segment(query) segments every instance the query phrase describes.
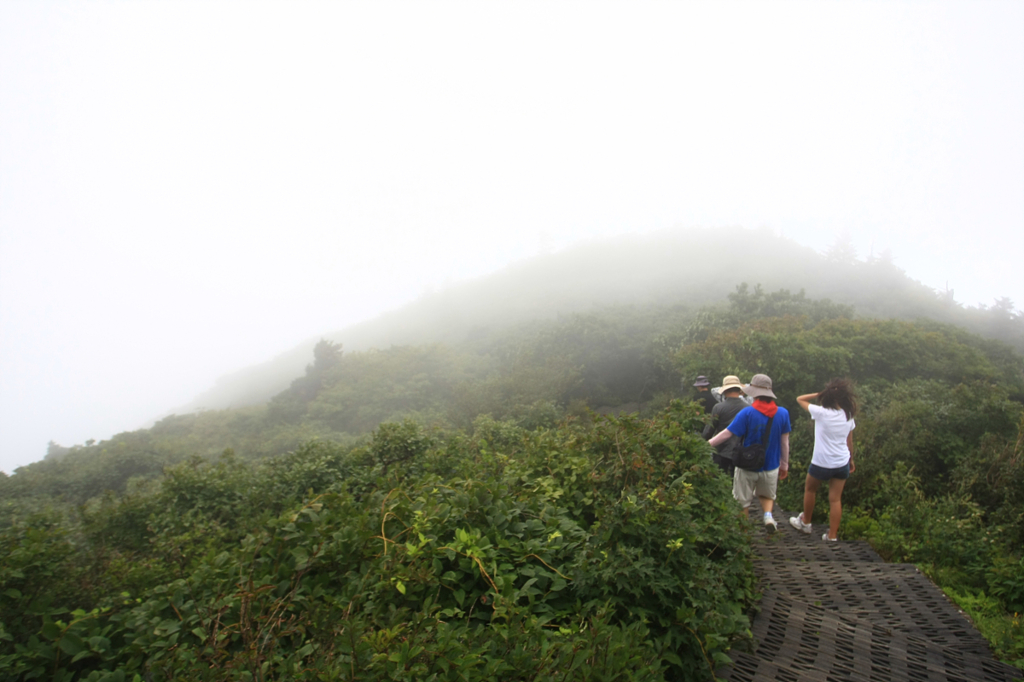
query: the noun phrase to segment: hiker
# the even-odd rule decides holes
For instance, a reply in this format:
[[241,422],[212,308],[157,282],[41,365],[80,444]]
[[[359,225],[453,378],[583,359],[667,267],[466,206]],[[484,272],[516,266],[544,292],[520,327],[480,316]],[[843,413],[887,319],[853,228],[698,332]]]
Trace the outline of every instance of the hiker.
[[[711,415],[711,421],[705,426],[702,436],[707,440],[716,435],[728,426],[739,412],[748,406],[741,396],[743,385],[737,376],[729,375],[723,378],[723,385],[717,389],[723,399],[712,408]],[[733,451],[739,443],[738,439],[728,441],[717,449],[712,457],[714,462],[730,477],[734,476]]]
[[[778,482],[787,478],[789,465],[789,436],[791,425],[788,410],[777,405],[771,378],[764,374],[755,374],[749,383],[742,386],[743,392],[754,398],[753,405],[745,408],[737,414],[727,428],[708,441],[714,447],[721,445],[734,435],[740,438],[744,449],[762,442],[766,427],[770,424],[764,455],[764,464],[760,469],[752,470],[735,467],[733,483],[733,496],[747,511],[755,493],[759,499],[764,512],[763,521],[769,535],[778,529],[772,513]],[[738,449],[734,454],[734,458],[740,454]]]
[[717,400],[709,389],[710,383],[704,375],[699,375],[693,385],[696,388],[697,394],[694,400],[703,405],[705,414],[711,414],[713,407],[717,404]]
[[[789,518],[792,526],[805,533],[812,533],[812,515],[817,492],[823,482],[828,482],[829,511],[829,529],[822,537],[822,541],[836,541],[842,515],[841,495],[849,475],[855,471],[852,433],[855,426],[854,416],[858,410],[851,382],[845,379],[832,379],[821,392],[803,395],[797,398],[798,404],[809,413],[815,424],[814,450],[805,483],[803,510],[798,516]],[[820,405],[810,402],[817,399]]]

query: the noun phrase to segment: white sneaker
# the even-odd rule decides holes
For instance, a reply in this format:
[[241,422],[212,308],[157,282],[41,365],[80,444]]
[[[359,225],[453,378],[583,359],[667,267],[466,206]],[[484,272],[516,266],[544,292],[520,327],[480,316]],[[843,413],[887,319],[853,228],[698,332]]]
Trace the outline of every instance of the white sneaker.
[[812,524],[807,524],[803,522],[803,513],[802,512],[796,517],[790,517],[789,521],[792,526],[798,530],[806,534],[810,534],[812,531]]
[[822,539],[824,541],[831,542],[835,542],[839,539],[835,538],[831,538],[828,536],[828,532],[827,531],[823,534]]
[[765,528],[767,533],[772,534],[777,531],[777,524],[773,517],[769,514],[764,515],[764,522]]

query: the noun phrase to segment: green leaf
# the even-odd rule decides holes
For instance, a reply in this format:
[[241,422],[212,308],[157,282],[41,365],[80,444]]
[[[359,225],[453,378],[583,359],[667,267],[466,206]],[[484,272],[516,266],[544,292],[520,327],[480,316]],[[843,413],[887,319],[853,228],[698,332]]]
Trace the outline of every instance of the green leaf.
[[55,641],[60,638],[63,631],[61,627],[52,622],[46,622],[41,629],[41,634],[48,639],[52,641]]
[[396,587],[399,592],[404,595],[406,594],[406,589],[404,583],[400,580],[399,579],[396,583]]
[[168,635],[179,631],[181,626],[181,621],[170,619],[166,619],[160,623],[157,629],[159,631],[155,634],[161,634]]
[[110,642],[106,637],[98,636],[93,636],[88,639],[89,647],[94,651],[107,651],[110,647]]
[[68,632],[59,640],[59,646],[61,650],[70,655],[75,655],[81,652],[85,649],[86,653],[90,653],[80,638],[72,633]]

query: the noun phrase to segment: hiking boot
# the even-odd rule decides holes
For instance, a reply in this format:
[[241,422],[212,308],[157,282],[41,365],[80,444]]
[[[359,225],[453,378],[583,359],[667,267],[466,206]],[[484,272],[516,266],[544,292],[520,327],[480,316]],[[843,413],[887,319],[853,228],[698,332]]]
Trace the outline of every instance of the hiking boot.
[[769,514],[764,515],[764,521],[765,529],[768,534],[774,534],[777,530],[777,524],[773,517]]
[[835,542],[839,539],[837,538],[831,538],[828,536],[828,532],[827,531],[823,534],[822,539],[824,541],[831,542]]
[[803,513],[802,512],[796,517],[790,517],[789,521],[792,526],[803,533],[808,534],[812,533],[812,524],[806,523],[803,522]]

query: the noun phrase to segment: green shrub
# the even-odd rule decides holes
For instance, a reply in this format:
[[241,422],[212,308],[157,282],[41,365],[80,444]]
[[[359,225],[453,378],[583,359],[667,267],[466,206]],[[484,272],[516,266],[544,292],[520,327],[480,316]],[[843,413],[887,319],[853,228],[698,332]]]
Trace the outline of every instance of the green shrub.
[[[0,671],[11,680],[29,679],[43,671],[59,680],[97,679],[105,675],[184,680],[443,680],[526,679],[617,680],[709,680],[731,646],[750,638],[747,610],[755,595],[747,528],[696,430],[701,416],[693,405],[676,403],[652,419],[610,418],[530,432],[512,424],[479,419],[474,435],[429,436],[414,422],[382,425],[366,447],[349,450],[315,442],[286,457],[254,466],[228,454],[212,464],[194,460],[170,469],[157,487],[144,486],[121,498],[109,497],[86,509],[81,545],[55,521],[42,530],[13,526],[3,537],[10,551],[2,561],[5,615],[0,636]],[[72,566],[86,556],[98,577],[88,592],[74,586]],[[32,601],[46,586],[57,602]],[[45,564],[50,572],[30,576],[25,569]],[[91,612],[75,607],[87,597],[97,604]]]
[[968,590],[946,587],[944,591],[969,617],[984,637],[988,640],[996,657],[1012,665],[1024,669],[1024,623],[1021,612],[1008,614],[1000,600],[988,595],[983,591],[977,592]]
[[1005,605],[1006,610],[1019,614],[1024,613],[1024,557],[1016,556],[997,556],[993,561],[987,573],[987,581],[990,593],[1000,599]]

